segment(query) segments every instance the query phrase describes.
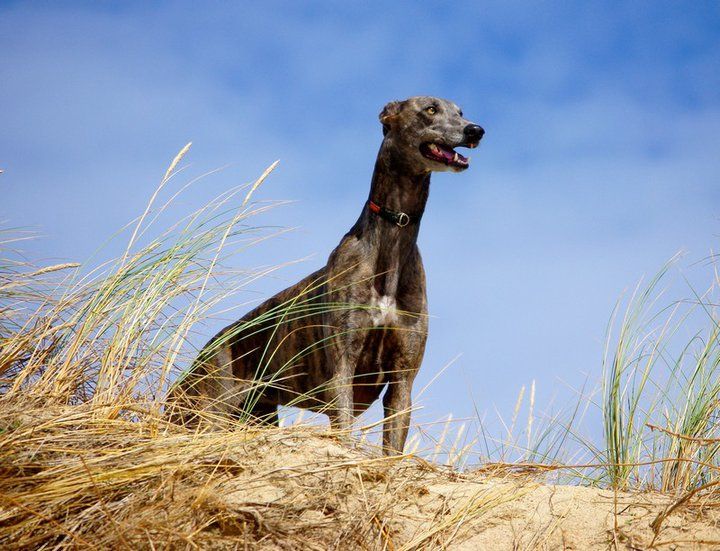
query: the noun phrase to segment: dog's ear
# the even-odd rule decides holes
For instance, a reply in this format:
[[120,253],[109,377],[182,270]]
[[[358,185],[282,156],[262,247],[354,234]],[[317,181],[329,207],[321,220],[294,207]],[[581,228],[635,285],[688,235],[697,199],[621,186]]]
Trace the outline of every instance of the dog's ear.
[[389,131],[393,122],[396,120],[407,102],[403,101],[392,101],[385,106],[379,115],[379,119],[383,127],[383,135],[386,135]]

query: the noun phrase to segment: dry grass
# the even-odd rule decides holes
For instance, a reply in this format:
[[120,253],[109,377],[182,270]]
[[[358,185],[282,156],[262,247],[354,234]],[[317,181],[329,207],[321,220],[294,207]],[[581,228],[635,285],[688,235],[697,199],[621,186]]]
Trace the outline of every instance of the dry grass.
[[[226,432],[191,433],[176,426],[164,426],[159,432],[155,422],[98,419],[90,407],[68,406],[50,410],[38,417],[27,419],[27,408],[8,412],[11,423],[1,449],[3,469],[0,484],[0,540],[9,547],[170,548],[272,544],[282,548],[322,548],[329,537],[344,542],[366,542],[383,535],[377,519],[382,519],[382,500],[373,499],[366,515],[342,518],[343,503],[363,480],[381,480],[387,477],[387,461],[360,454],[349,455],[341,451],[322,460],[286,462],[276,466],[267,456],[268,448],[297,448],[318,439],[332,450],[332,439],[313,436],[308,432],[244,429]],[[282,479],[282,502],[268,485],[278,478]],[[337,519],[345,525],[345,533],[336,533]]]
[[549,487],[536,481],[540,469],[522,471],[503,465],[463,473],[410,456],[385,458],[371,448],[351,447],[322,428],[255,429],[242,425],[226,431],[193,432],[161,421],[98,418],[91,404],[37,409],[23,404],[5,410],[0,448],[0,544],[6,549],[243,549],[247,548],[278,549],[605,549],[616,540],[618,549],[683,549],[682,541],[706,541],[688,548],[713,550],[720,540],[716,502],[706,491],[683,501],[659,494],[616,492],[569,486]]
[[[675,400],[675,411],[643,397],[666,341],[642,337],[634,327],[647,300],[625,317],[617,346],[609,352],[604,401],[608,447],[590,450],[591,461],[583,465],[563,465],[559,457],[575,436],[578,407],[566,418],[536,419],[533,382],[529,390],[527,422],[520,441],[512,442],[525,392],[521,394],[498,459],[505,459],[505,449],[522,449],[521,461],[460,469],[434,463],[440,455],[453,465],[466,465],[484,434],[467,435],[466,425],[445,424],[429,454],[385,458],[369,443],[319,427],[262,428],[226,421],[222,427],[189,429],[165,422],[162,403],[168,386],[197,353],[189,343],[193,328],[247,284],[268,271],[229,271],[224,266],[227,255],[265,238],[247,219],[271,206],[251,203],[252,194],[273,167],[252,184],[233,189],[161,232],[154,227],[184,188],[162,199],[189,144],[172,162],[143,214],[128,228],[130,239],[119,259],[86,273],[76,264],[33,267],[12,249],[26,235],[7,231],[0,238],[0,400],[0,547],[7,549],[186,549],[532,549],[681,548],[692,539],[694,548],[717,548],[720,532],[715,526],[718,440],[713,431],[718,399],[715,369],[720,363],[714,326],[688,372],[682,365],[688,351],[675,364],[671,380],[684,381],[685,398],[666,384],[664,397]],[[591,481],[610,490],[541,484],[548,472],[594,473]],[[420,451],[424,427],[419,427],[407,450]],[[633,494],[648,485],[671,494]]]

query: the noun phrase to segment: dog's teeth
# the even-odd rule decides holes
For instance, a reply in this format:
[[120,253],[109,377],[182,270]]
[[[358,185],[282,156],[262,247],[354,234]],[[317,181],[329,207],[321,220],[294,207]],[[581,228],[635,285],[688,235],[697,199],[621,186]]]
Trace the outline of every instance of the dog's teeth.
[[432,152],[436,153],[438,152],[438,148],[436,144],[430,144],[429,148]]
[[453,158],[453,162],[458,162],[458,155],[456,151]]

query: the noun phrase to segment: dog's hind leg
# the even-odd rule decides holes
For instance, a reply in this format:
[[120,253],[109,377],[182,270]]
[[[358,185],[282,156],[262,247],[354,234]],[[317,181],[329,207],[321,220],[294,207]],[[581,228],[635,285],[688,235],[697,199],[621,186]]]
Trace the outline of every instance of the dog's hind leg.
[[254,405],[250,412],[251,421],[254,422],[265,425],[279,426],[279,419],[277,405],[276,403],[264,401],[261,401]]
[[233,372],[233,360],[230,347],[223,347],[198,360],[191,370],[176,386],[171,395],[172,399],[175,403],[174,409],[178,412],[174,415],[182,424],[193,424],[203,418],[207,419],[235,417],[244,400],[251,383],[235,376]]

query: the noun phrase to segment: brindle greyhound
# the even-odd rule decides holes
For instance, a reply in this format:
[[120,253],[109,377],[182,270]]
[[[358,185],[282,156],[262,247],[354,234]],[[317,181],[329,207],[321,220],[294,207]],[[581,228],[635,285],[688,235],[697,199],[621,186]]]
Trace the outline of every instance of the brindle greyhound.
[[425,275],[416,240],[429,192],[431,171],[463,171],[469,167],[469,160],[452,149],[458,146],[476,148],[485,130],[465,119],[457,104],[435,97],[416,97],[387,104],[380,114],[384,137],[375,166],[369,197],[357,221],[331,254],[326,266],[271,298],[216,335],[201,352],[189,373],[170,392],[171,417],[186,424],[194,421],[199,410],[226,416],[249,416],[277,423],[277,405],[288,404],[327,413],[334,428],[349,429],[354,416],[364,412],[385,389],[383,443],[385,454],[402,453],[409,426],[412,385],[424,353],[428,325]]

